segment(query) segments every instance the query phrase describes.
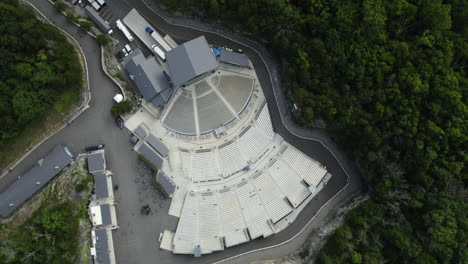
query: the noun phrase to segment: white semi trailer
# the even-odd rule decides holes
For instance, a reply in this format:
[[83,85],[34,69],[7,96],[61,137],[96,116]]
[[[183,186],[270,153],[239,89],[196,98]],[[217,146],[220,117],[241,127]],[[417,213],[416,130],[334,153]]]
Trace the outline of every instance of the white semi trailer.
[[149,35],[155,39],[159,46],[160,46],[167,52],[171,50],[172,49],[163,38],[159,33],[149,27],[146,27],[145,30]]
[[128,40],[129,42],[133,42],[134,40],[133,36],[131,34],[124,24],[122,23],[120,19],[116,21],[116,23],[117,27],[121,30]]

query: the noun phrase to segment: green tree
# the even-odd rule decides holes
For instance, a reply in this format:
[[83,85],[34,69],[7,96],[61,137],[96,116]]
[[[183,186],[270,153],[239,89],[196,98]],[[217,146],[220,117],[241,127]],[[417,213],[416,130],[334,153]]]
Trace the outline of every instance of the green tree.
[[354,264],[361,264],[362,262],[362,258],[361,254],[357,253],[359,252],[353,251],[351,255],[351,263]]
[[67,11],[66,14],[66,18],[71,21],[77,23],[78,21],[78,17],[73,14],[73,12],[69,11]]
[[110,42],[111,44],[112,39],[109,37],[103,34],[99,34],[98,36],[97,34],[97,39],[98,43],[104,46],[109,44]]
[[62,12],[66,11],[68,8],[68,6],[61,0],[57,0],[54,4],[54,5],[57,9],[58,10]]
[[93,25],[94,24],[90,21],[86,20],[81,20],[80,19],[79,24],[82,29],[86,31],[90,31]]
[[45,107],[44,102],[41,101],[38,94],[30,91],[21,90],[16,93],[12,100],[12,104],[16,115],[19,119],[18,121],[21,123],[25,123],[33,119],[37,114],[42,112]]
[[134,106],[132,102],[130,101],[124,101],[120,103],[113,106],[111,110],[111,112],[112,116],[116,117],[128,113],[132,110]]

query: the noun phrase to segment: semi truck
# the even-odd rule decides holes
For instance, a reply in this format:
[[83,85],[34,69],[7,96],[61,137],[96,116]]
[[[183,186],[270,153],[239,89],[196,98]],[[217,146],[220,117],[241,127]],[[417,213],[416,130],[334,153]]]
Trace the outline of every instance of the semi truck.
[[126,27],[121,21],[119,18],[116,22],[117,27],[120,29],[128,40],[129,42],[133,42],[134,40],[133,36],[131,34]]
[[160,34],[149,27],[146,27],[145,30],[152,38],[156,40],[157,44],[163,48],[166,52],[170,51],[172,49],[163,38]]
[[109,23],[99,16],[99,14],[89,6],[85,6],[84,10],[87,15],[96,25],[99,29],[105,33],[110,34],[114,33],[110,26]]

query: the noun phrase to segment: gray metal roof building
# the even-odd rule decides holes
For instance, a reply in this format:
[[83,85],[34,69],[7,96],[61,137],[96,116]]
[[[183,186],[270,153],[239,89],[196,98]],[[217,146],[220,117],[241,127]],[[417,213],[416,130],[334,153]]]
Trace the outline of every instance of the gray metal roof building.
[[88,167],[89,172],[91,173],[95,173],[100,172],[105,170],[106,168],[104,153],[103,151],[100,151],[95,153],[89,154],[87,155]]
[[147,134],[145,130],[142,126],[141,124],[140,126],[139,126],[133,131],[136,135],[142,139],[144,139],[145,138]]
[[169,98],[172,92],[168,81],[164,76],[163,71],[160,66],[153,57],[145,58],[140,49],[136,49],[124,58],[124,64],[126,71],[137,88],[146,100],[155,106],[158,107],[164,104]]
[[146,138],[146,142],[152,147],[163,157],[167,157],[169,152],[168,148],[157,138],[151,134]]
[[45,157],[37,162],[37,165],[27,172],[0,195],[0,217],[7,217],[16,209],[57,175],[68,165],[73,161],[65,152],[63,146],[58,145]]
[[236,52],[232,52],[225,49],[222,49],[220,52],[219,60],[224,63],[225,63],[241,67],[246,67],[246,68],[250,67],[248,58],[246,55]]
[[168,194],[173,194],[175,190],[176,186],[175,185],[168,177],[164,172],[160,170],[157,175],[156,177],[156,181],[161,185]]
[[89,5],[84,9],[87,16],[95,23],[98,28],[106,34],[108,33],[111,28],[109,24],[109,23],[99,16],[99,14]]
[[107,225],[112,225],[112,220],[111,216],[110,205],[108,204],[104,204],[100,205],[100,206],[102,221],[102,225],[106,226]]
[[99,173],[101,174],[94,174],[95,184],[95,193],[96,199],[108,198],[109,197],[108,184],[107,179],[107,175],[105,174]]
[[110,264],[109,248],[108,243],[107,231],[105,229],[101,229],[99,230],[95,230],[96,238],[96,243],[95,247],[96,251],[95,263],[98,264]]
[[171,50],[166,53],[166,59],[174,86],[177,87],[181,86],[193,79],[205,73],[213,71],[219,67],[215,57],[210,48],[204,36],[202,36],[185,43]]
[[161,169],[164,161],[157,153],[157,152],[150,147],[145,141],[144,143],[140,145],[137,151],[148,161],[153,164],[156,168]]

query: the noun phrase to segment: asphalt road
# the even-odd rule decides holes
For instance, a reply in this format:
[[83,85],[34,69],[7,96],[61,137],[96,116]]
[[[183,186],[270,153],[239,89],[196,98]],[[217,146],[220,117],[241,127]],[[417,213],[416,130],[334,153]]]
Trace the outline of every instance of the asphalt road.
[[[116,194],[118,220],[120,228],[114,231],[114,246],[118,263],[184,263],[188,261],[192,263],[208,263],[218,261],[254,249],[274,245],[289,239],[299,232],[326,202],[343,188],[347,182],[347,176],[335,157],[336,155],[350,176],[350,184],[329,206],[335,205],[360,189],[360,180],[352,165],[326,136],[315,131],[295,129],[285,120],[288,129],[283,125],[273,89],[281,89],[274,65],[275,65],[264,49],[255,43],[232,34],[229,39],[211,32],[205,32],[195,29],[200,23],[181,19],[173,22],[189,23],[191,28],[169,24],[157,13],[136,0],[108,0],[108,6],[117,10],[115,14],[126,14],[133,5],[144,17],[160,30],[180,40],[191,39],[203,34],[211,44],[233,48],[242,48],[253,62],[268,102],[275,131],[280,134],[289,142],[326,166],[333,176],[326,188],[319,193],[307,206],[292,225],[278,234],[265,239],[259,239],[200,258],[173,254],[167,251],[159,250],[157,240],[162,229],[175,230],[177,219],[167,215],[167,204],[154,216],[141,216],[138,211],[146,201],[139,192],[139,185],[135,183],[137,162],[137,154],[132,151],[128,131],[118,129],[110,113],[113,95],[118,91],[118,87],[106,76],[101,67],[100,48],[96,41],[88,35],[80,38],[76,27],[68,21],[45,0],[28,0],[53,22],[74,37],[80,44],[85,54],[89,70],[90,85],[92,97],[89,108],[72,123],[50,138],[37,148],[15,168],[0,181],[0,191],[10,185],[17,177],[31,168],[38,159],[42,157],[58,144],[67,145],[75,155],[82,152],[85,146],[100,144],[106,144],[106,156],[108,168],[114,172],[113,181],[121,186]],[[287,253],[287,247],[263,252],[254,259],[278,257]],[[318,138],[328,146],[326,147],[316,140],[304,139],[296,135]],[[230,35],[215,27],[212,31]],[[242,45],[239,41],[244,41],[254,49]],[[242,262],[249,258],[240,258],[235,261]],[[280,107],[285,107],[281,103],[282,97],[279,97]],[[206,25],[201,24],[200,27],[206,29]],[[270,72],[274,82],[270,82]],[[283,108],[280,113],[286,113]],[[306,231],[302,236],[307,236]],[[332,150],[335,156],[331,152],[327,148]]]

